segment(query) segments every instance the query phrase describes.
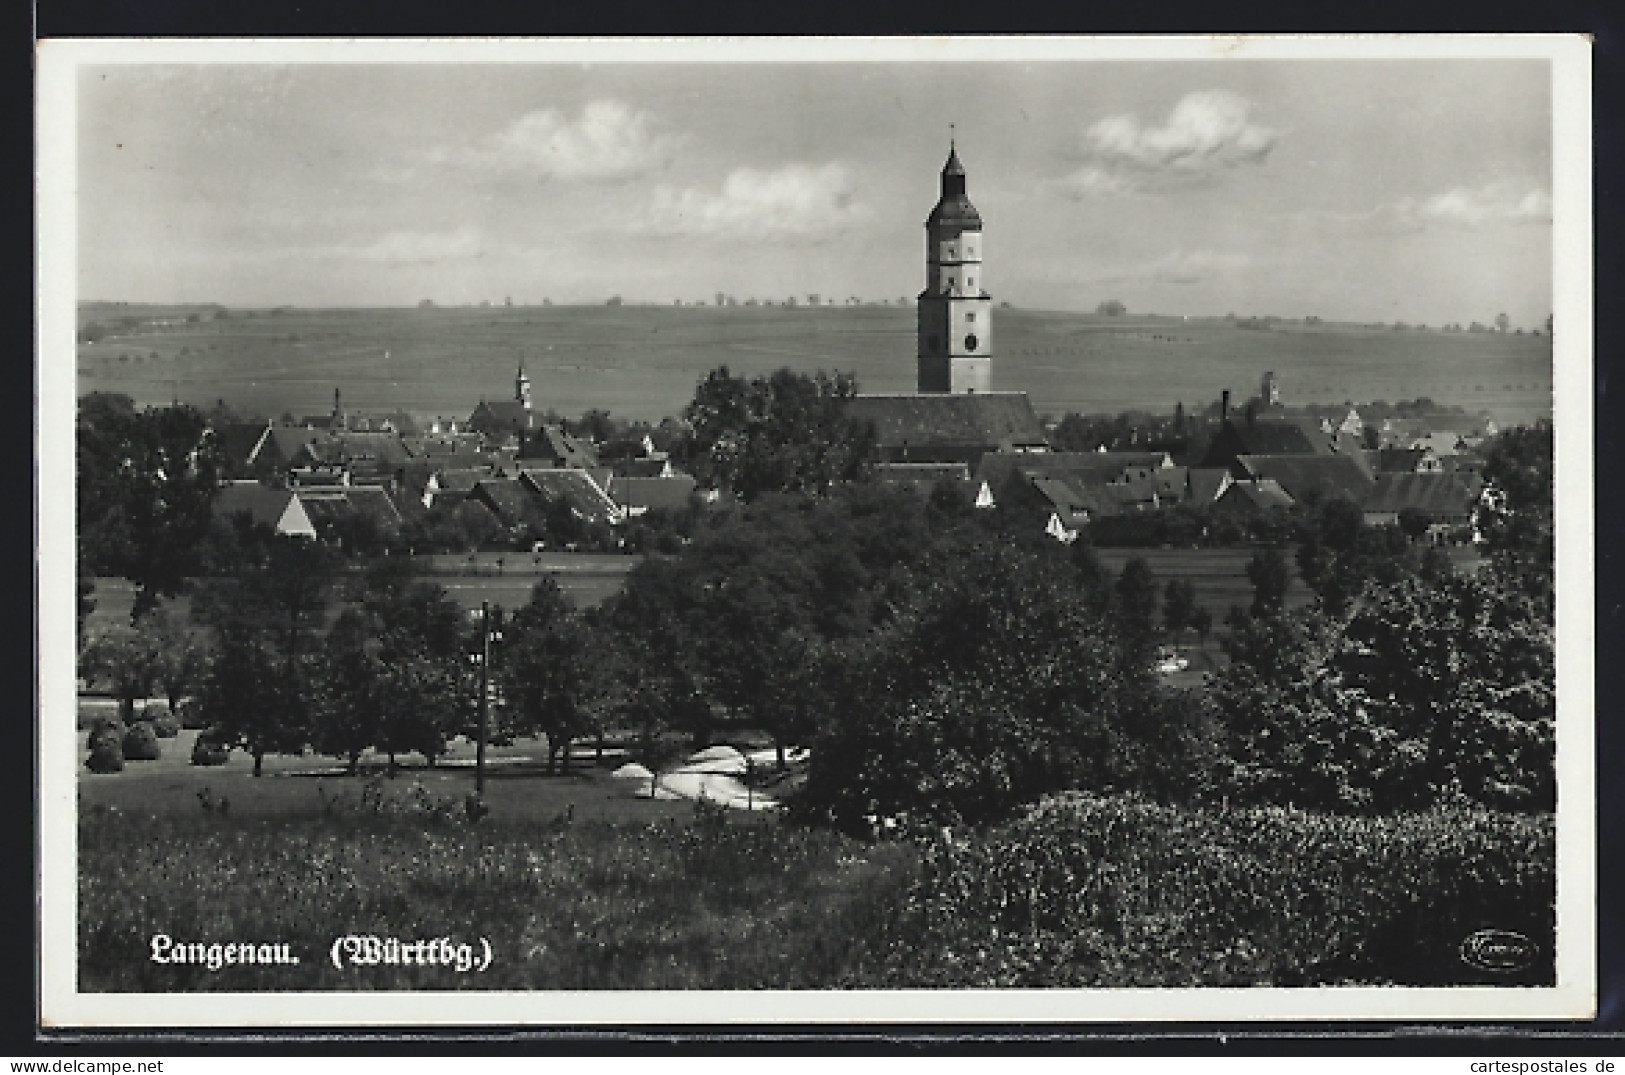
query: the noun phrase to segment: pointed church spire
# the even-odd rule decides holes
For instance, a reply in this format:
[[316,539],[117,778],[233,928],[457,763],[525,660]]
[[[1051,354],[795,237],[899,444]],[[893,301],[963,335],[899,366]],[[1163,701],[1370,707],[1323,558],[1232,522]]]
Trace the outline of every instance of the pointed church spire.
[[518,364],[515,385],[515,400],[523,405],[527,412],[531,407],[531,389],[530,382],[525,373],[521,354]]

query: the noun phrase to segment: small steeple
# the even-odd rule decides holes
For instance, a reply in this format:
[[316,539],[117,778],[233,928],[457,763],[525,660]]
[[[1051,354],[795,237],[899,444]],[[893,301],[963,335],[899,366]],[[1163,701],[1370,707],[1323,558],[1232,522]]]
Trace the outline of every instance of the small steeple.
[[531,391],[530,382],[524,370],[522,357],[518,365],[515,386],[515,398],[528,412],[531,408]]

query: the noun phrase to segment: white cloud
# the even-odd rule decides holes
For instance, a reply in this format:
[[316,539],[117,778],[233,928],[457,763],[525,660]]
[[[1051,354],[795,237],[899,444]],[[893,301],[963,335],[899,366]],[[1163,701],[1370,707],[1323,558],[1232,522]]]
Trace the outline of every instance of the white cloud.
[[481,146],[456,154],[440,151],[434,155],[438,161],[533,174],[563,181],[583,182],[624,180],[653,172],[669,164],[684,139],[678,134],[662,131],[656,116],[607,98],[587,104],[578,118],[570,119],[556,109],[542,109],[525,114]]
[[389,231],[369,242],[323,246],[311,252],[317,257],[360,260],[392,264],[429,264],[437,261],[478,256],[484,252],[484,245],[479,231],[470,225],[439,231],[398,230]]
[[1312,209],[1299,211],[1295,216],[1306,223],[1318,223],[1405,232],[1416,232],[1435,227],[1471,229],[1497,225],[1518,226],[1549,224],[1552,218],[1552,200],[1548,191],[1539,185],[1503,179],[1489,182],[1479,187],[1457,187],[1425,199],[1406,198],[1365,210]]
[[1210,90],[1189,93],[1175,105],[1162,126],[1146,126],[1135,116],[1126,114],[1102,119],[1085,131],[1082,148],[1083,166],[1056,183],[1061,190],[1076,198],[1133,193],[1137,191],[1206,182],[1239,165],[1263,163],[1279,138],[1281,132],[1253,122],[1251,101],[1227,91]]
[[1151,263],[1141,274],[1159,283],[1182,284],[1195,284],[1217,277],[1229,275],[1246,268],[1252,263],[1246,254],[1217,252],[1209,250],[1175,251]]
[[635,230],[660,235],[711,236],[757,240],[812,239],[859,224],[872,216],[869,208],[856,201],[854,177],[845,165],[833,162],[819,166],[791,163],[769,172],[742,166],[729,174],[716,194],[689,188],[657,187],[647,208],[634,224]]
[[1456,187],[1414,206],[1403,204],[1401,210],[1424,222],[1469,227],[1476,227],[1488,224],[1550,224],[1552,217],[1552,202],[1550,194],[1544,188],[1522,185],[1503,179],[1477,188]]

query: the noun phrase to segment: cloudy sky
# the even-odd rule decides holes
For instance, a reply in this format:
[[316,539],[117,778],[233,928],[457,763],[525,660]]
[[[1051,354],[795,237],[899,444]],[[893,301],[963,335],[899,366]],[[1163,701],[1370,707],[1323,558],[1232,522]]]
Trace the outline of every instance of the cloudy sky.
[[78,85],[78,269],[82,298],[310,305],[599,301],[616,292],[635,302],[819,294],[895,300],[923,286],[923,220],[933,204],[952,123],[986,231],[986,280],[993,297],[1026,307],[1089,309],[1109,298],[1154,313],[1318,315],[1331,319],[1486,322],[1504,310],[1520,325],[1539,324],[1551,309],[1552,163],[1550,66],[1542,60],[1217,61],[1130,62],[626,63],[131,65],[82,67]]

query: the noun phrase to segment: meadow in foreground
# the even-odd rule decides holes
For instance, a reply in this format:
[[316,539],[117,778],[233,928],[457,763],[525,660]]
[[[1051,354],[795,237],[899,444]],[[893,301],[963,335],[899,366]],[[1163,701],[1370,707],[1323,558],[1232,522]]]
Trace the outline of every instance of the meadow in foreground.
[[[738,989],[1375,984],[1551,984],[1554,886],[1551,818],[1450,810],[1385,818],[1342,818],[1276,809],[1232,810],[1159,807],[1129,799],[1068,795],[1048,799],[1015,821],[984,833],[871,842],[707,808],[643,823],[490,819],[474,825],[431,797],[310,816],[151,815],[93,807],[80,823],[79,988],[85,991],[242,991],[392,989]],[[441,966],[333,967],[327,953],[335,938],[352,933],[402,938],[488,939],[494,955],[488,971],[461,974]],[[205,967],[154,963],[150,937],[162,931],[179,941],[289,943],[300,965]],[[1466,938],[1484,929],[1511,930],[1533,941],[1530,965],[1502,971],[1475,969],[1460,958]]]

